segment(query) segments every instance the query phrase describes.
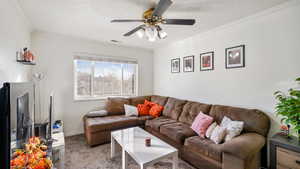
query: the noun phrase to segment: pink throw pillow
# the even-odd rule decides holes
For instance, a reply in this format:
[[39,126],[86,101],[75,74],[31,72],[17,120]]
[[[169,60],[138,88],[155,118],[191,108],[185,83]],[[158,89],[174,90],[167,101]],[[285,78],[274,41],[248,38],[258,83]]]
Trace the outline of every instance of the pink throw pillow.
[[213,121],[213,118],[212,117],[205,114],[201,112],[200,112],[195,119],[192,124],[191,129],[195,131],[198,135],[204,138],[205,136],[206,131],[209,126]]

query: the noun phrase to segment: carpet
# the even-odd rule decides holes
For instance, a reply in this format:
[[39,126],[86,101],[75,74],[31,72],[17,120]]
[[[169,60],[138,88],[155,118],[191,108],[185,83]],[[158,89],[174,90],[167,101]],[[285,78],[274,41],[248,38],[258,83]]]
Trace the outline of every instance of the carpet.
[[[121,163],[121,156],[118,156],[112,159],[110,157],[110,144],[107,144],[94,147],[90,147],[86,144],[85,139],[83,135],[76,136],[72,136],[65,139],[65,169],[121,169],[122,164]],[[147,167],[147,169],[172,169],[171,159],[166,159],[160,161],[152,166]],[[196,169],[180,159],[179,160],[178,168],[181,169]],[[135,161],[129,158],[129,169],[139,169],[139,168]]]

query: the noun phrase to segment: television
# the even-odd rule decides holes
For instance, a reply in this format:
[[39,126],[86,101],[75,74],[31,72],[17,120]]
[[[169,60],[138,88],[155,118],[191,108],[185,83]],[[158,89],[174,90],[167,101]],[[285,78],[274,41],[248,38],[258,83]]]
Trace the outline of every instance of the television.
[[21,148],[29,137],[33,136],[34,112],[34,87],[33,83],[27,82],[29,83],[4,83],[3,86],[0,90],[0,152],[0,159],[1,169],[10,169],[10,162],[13,150],[17,148]]
[[24,148],[23,146],[30,137],[33,136],[32,128],[33,126],[33,122],[30,116],[29,105],[29,94],[28,92],[23,95],[17,98],[17,129],[11,133],[15,138],[12,139],[12,141],[16,140],[16,147],[14,148]]

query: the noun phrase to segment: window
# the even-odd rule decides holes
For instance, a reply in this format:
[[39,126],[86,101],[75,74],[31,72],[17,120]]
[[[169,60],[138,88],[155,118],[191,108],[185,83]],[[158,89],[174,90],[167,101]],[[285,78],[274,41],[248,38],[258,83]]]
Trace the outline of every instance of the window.
[[76,56],[74,59],[74,81],[75,79],[74,88],[74,92],[75,100],[96,99],[100,99],[113,96],[137,96],[137,72],[138,68],[137,61],[124,60],[120,60],[108,58],[100,57],[95,58],[91,57],[82,57]]

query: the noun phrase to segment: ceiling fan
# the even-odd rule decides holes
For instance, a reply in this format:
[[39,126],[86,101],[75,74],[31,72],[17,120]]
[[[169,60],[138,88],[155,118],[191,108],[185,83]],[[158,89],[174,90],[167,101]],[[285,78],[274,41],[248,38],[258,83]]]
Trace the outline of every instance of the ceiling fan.
[[160,25],[160,24],[173,25],[194,25],[196,20],[192,19],[166,19],[162,17],[162,16],[166,10],[170,7],[173,2],[172,0],[160,0],[158,4],[155,8],[151,8],[148,10],[144,12],[143,17],[142,19],[118,19],[110,21],[113,23],[119,22],[121,23],[128,22],[143,22],[143,24],[137,27],[125,34],[123,35],[127,37],[135,33],[137,33],[137,34],[140,38],[147,37],[149,41],[154,41],[158,38],[163,39],[167,37],[167,33],[163,31]]

